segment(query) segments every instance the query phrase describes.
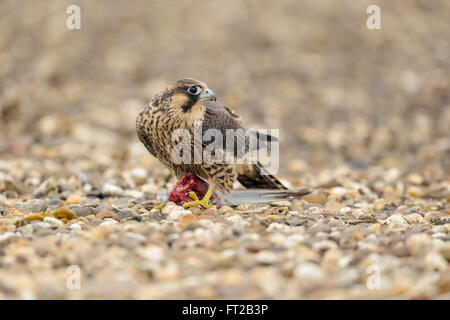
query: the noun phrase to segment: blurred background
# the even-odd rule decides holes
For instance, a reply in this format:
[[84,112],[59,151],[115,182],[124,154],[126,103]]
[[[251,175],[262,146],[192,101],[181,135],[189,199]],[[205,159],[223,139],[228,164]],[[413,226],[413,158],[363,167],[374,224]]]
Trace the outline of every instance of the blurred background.
[[[221,103],[237,111],[248,126],[259,128],[281,128],[280,176],[295,186],[314,186],[331,180],[334,170],[364,172],[369,168],[378,172],[394,168],[396,176],[419,171],[448,178],[450,163],[449,63],[450,59],[450,2],[443,0],[367,1],[260,1],[195,1],[137,0],[116,2],[106,1],[7,1],[0,3],[0,169],[17,175],[70,177],[75,172],[85,171],[101,177],[139,166],[150,171],[156,180],[163,180],[167,173],[157,161],[151,157],[137,139],[135,131],[135,117],[154,94],[170,83],[184,77],[198,78],[216,92]],[[67,8],[71,3],[81,7],[81,30],[66,29]],[[381,7],[381,30],[368,30],[366,8],[373,3]]]

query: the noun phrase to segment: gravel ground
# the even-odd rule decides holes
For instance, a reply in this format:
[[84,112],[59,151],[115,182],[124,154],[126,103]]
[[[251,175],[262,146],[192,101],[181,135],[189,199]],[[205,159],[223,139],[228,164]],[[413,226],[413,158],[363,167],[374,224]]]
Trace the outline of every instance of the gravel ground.
[[[365,28],[367,1],[274,1],[213,1],[201,2],[133,1],[112,6],[108,1],[78,1],[82,11],[82,30],[65,29],[66,8],[72,1],[5,1],[0,4],[0,264],[0,299],[89,299],[93,298],[170,299],[210,299],[224,298],[247,299],[450,299],[450,202],[449,1],[380,1],[383,30],[369,31]],[[280,128],[280,179],[292,188],[308,188],[315,191],[301,199],[261,205],[186,210],[170,203],[161,211],[152,210],[158,195],[176,182],[137,140],[133,120],[151,96],[168,83],[186,75],[203,80],[217,93],[220,101],[236,110],[248,125],[257,128]]]
[[[398,182],[398,171],[358,173],[342,168],[333,176],[334,186],[317,188],[315,193],[293,202],[283,201],[269,205],[243,205],[233,208],[186,210],[169,202],[162,211],[151,210],[155,201],[147,200],[153,189],[163,189],[164,185],[155,183],[145,170],[136,168],[129,171],[113,172],[101,190],[93,190],[91,176],[84,172],[66,179],[50,178],[35,187],[35,199],[23,201],[33,196],[2,197],[3,210],[0,222],[0,298],[115,298],[152,299],[193,298],[198,299],[221,298],[271,299],[322,298],[450,298],[450,241],[450,210],[447,203],[449,185],[440,176],[412,174]],[[5,194],[9,195],[21,192],[26,187],[3,175]],[[74,265],[81,269],[81,290],[69,290],[72,276],[68,267]],[[406,188],[404,196],[397,196],[396,188]],[[25,172],[40,172],[37,168],[25,168]],[[29,177],[30,181],[38,181],[38,177]],[[48,216],[32,212],[48,212]],[[397,181],[393,186],[385,181]]]

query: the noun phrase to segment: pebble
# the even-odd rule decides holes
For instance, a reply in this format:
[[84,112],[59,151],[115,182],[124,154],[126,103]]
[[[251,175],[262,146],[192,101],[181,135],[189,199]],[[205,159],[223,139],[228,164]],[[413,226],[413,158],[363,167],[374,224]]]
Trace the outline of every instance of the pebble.
[[45,212],[37,212],[39,213],[34,213],[27,216],[25,218],[26,221],[33,221],[40,220],[40,221],[44,220],[45,217],[49,217],[51,215]]
[[420,185],[422,184],[424,180],[422,176],[418,174],[409,174],[407,177],[407,181],[412,184],[416,185]]
[[344,196],[346,194],[347,190],[345,188],[341,187],[334,187],[336,188],[332,188],[331,193],[332,194],[338,195],[340,196]]
[[64,226],[64,223],[61,221],[55,218],[51,217],[45,217],[43,221],[48,223],[52,225],[52,226],[61,227],[59,226]]
[[225,205],[223,206],[222,207],[218,209],[218,212],[221,214],[226,214],[233,211],[233,208],[232,208],[228,206]]
[[324,277],[324,274],[320,267],[317,264],[309,262],[305,262],[296,266],[294,270],[294,277],[298,279],[307,280],[318,280]]
[[77,204],[83,201],[84,199],[83,197],[75,195],[71,195],[73,196],[69,196],[66,201],[69,204]]
[[9,231],[1,235],[0,236],[0,244],[5,244],[9,241],[13,239],[19,239],[21,235],[14,232]]
[[121,220],[127,218],[129,218],[137,216],[138,214],[135,210],[131,209],[123,209],[116,212],[115,213],[116,216]]
[[16,192],[21,195],[26,194],[29,192],[28,187],[23,184],[15,179],[11,177],[7,177],[3,179],[4,186],[4,190]]
[[318,204],[323,205],[326,203],[327,199],[324,195],[320,194],[312,193],[307,195],[306,195],[301,199],[308,203],[313,204]]
[[424,233],[418,233],[410,236],[406,241],[408,249],[413,256],[422,256],[433,249],[433,240],[428,234]]
[[307,230],[308,233],[313,235],[319,233],[317,232],[322,232],[327,233],[331,231],[331,227],[327,224],[323,223],[319,223],[311,227]]
[[53,191],[59,190],[58,189],[58,185],[55,178],[51,177],[50,177],[41,184],[33,193],[36,195],[42,194],[46,195]]
[[424,194],[424,189],[420,187],[416,186],[409,186],[406,191],[406,194],[411,197],[419,198],[423,197],[425,193]]
[[85,217],[90,215],[93,214],[94,210],[92,207],[88,207],[77,205],[71,205],[67,207],[70,210],[78,217]]
[[103,185],[102,192],[103,193],[107,195],[116,196],[122,195],[124,192],[124,190],[120,187],[116,185],[110,183],[106,183]]
[[275,207],[270,208],[267,212],[267,214],[272,215],[285,215],[289,213],[288,207],[275,206]]
[[360,275],[358,269],[354,268],[349,268],[342,270],[338,275],[336,281],[338,286],[343,287],[348,287],[355,283],[359,278]]
[[63,220],[69,220],[76,219],[76,216],[74,212],[73,213],[70,209],[64,208],[60,208],[58,209],[52,213],[53,216],[58,219]]
[[119,223],[115,220],[108,218],[104,219],[105,221],[98,225],[101,227],[110,226],[118,224]]
[[334,241],[328,240],[322,240],[313,243],[313,249],[317,251],[322,252],[332,249],[336,249],[338,246]]
[[448,263],[446,260],[439,252],[435,251],[430,251],[432,252],[428,252],[425,256],[424,261],[426,268],[430,271],[434,271],[438,270],[439,271],[447,269]]
[[292,248],[296,246],[301,243],[303,243],[309,238],[303,234],[291,234],[293,235],[289,235],[284,241],[283,246],[288,248]]
[[23,212],[28,213],[30,213],[45,212],[47,208],[47,202],[43,200],[39,199],[35,199],[24,202],[18,202],[14,203],[15,207]]
[[61,200],[62,199],[56,198],[52,198],[54,199],[50,199],[48,202],[48,205],[51,206],[58,206],[60,204]]
[[274,253],[274,252],[267,250],[262,250],[258,252],[256,256],[256,261],[260,264],[265,264],[270,265],[275,263],[279,260],[277,254]]
[[148,175],[146,170],[142,168],[135,168],[131,170],[131,175],[133,178],[134,182],[138,185],[143,185],[145,182],[146,184],[147,177]]
[[414,213],[406,215],[405,214],[404,219],[410,224],[424,224],[425,222],[425,220],[420,214]]
[[283,201],[276,201],[271,203],[272,206],[281,207],[287,207],[291,206],[291,202],[286,200],[281,200]]
[[168,221],[178,221],[187,216],[192,214],[192,212],[188,210],[177,210],[170,212],[168,215]]
[[446,242],[439,246],[439,251],[442,255],[447,261],[450,261],[450,242]]
[[101,209],[95,216],[96,218],[101,220],[111,218],[117,221],[120,221],[120,219],[116,216],[114,212],[111,211],[106,209]]
[[[342,204],[340,203],[335,203],[331,204],[326,207],[325,206],[324,212],[326,212],[326,216],[342,213],[346,213],[351,209]],[[348,208],[348,210],[346,209]]]
[[387,224],[389,228],[393,229],[394,228],[402,228],[409,224],[408,223],[403,216],[404,215],[395,214],[393,215],[392,215],[385,220],[385,224]]
[[[182,228],[193,222],[197,221],[198,220],[196,216],[191,213],[189,213],[183,216],[182,217],[178,224],[178,226]],[[173,219],[172,217],[171,219]],[[175,218],[174,220],[176,220]]]
[[46,222],[37,222],[32,224],[33,231],[36,232],[39,230],[43,229],[47,229],[52,228],[52,225],[50,223]]
[[338,263],[340,259],[344,257],[344,253],[342,251],[338,249],[333,249],[331,248],[325,252],[321,263],[321,267],[325,270],[329,272],[331,271],[335,271],[339,267]]

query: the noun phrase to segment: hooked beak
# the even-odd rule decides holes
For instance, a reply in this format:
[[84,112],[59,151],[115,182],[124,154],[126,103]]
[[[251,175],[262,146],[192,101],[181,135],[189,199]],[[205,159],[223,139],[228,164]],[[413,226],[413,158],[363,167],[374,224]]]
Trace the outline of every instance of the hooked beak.
[[207,100],[216,101],[216,96],[214,92],[208,88],[205,89],[207,90],[205,90],[200,94],[199,98],[202,100]]

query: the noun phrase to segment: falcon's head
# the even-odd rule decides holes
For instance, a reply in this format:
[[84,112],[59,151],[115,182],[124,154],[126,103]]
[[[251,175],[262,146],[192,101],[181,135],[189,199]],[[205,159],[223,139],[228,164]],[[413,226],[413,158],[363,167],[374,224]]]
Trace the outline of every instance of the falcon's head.
[[201,120],[203,116],[203,103],[206,101],[215,101],[216,97],[213,91],[209,89],[205,83],[194,79],[184,78],[169,86],[161,92],[155,95],[152,100],[151,105],[156,108],[166,111],[173,116],[179,116],[185,118],[189,118],[193,120]]

